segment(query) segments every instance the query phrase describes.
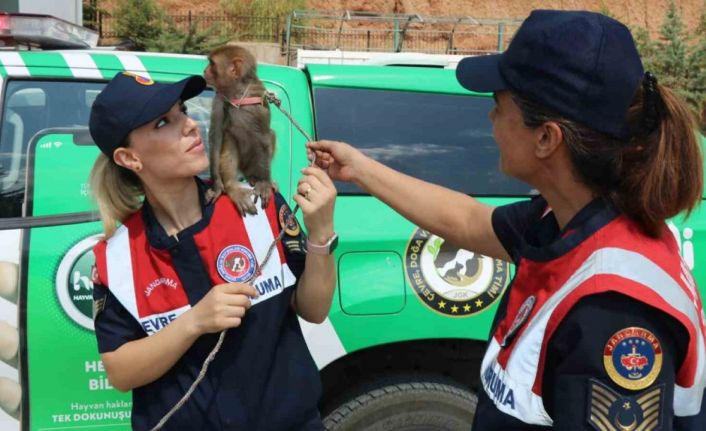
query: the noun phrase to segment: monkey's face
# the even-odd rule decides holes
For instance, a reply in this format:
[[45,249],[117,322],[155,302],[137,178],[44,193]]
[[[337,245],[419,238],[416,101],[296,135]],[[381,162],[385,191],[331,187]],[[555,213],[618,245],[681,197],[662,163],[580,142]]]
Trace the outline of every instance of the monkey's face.
[[128,148],[143,167],[139,174],[143,181],[157,180],[161,182],[172,179],[189,178],[202,172],[208,167],[208,159],[197,123],[187,115],[185,106],[179,101],[168,112],[154,120],[132,131],[129,137],[130,144]]
[[215,82],[217,74],[215,62],[214,62],[213,58],[209,57],[208,60],[208,64],[204,71],[204,77],[208,85],[215,87]]
[[218,91],[223,92],[235,81],[239,78],[238,71],[236,65],[223,56],[216,56],[212,57],[209,57],[209,63],[204,71],[204,77],[208,85],[212,86]]

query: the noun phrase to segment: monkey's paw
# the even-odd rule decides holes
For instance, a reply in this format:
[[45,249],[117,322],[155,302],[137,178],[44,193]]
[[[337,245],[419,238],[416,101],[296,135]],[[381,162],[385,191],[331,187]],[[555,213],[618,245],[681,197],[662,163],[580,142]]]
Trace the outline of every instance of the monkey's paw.
[[272,191],[275,184],[269,181],[262,180],[260,181],[256,181],[254,185],[254,193],[256,196],[256,201],[258,196],[261,201],[261,206],[263,209],[266,208],[272,195]]
[[223,193],[224,189],[224,185],[219,178],[214,179],[210,189],[206,192],[205,196],[207,205],[213,202]]
[[207,191],[205,195],[206,203],[209,204],[213,202],[221,195],[222,191],[217,191],[213,188],[208,190]]
[[237,186],[233,187],[226,187],[227,193],[230,198],[234,203],[238,209],[240,213],[244,215],[248,214],[257,215],[257,208],[254,203],[252,197],[254,191]]

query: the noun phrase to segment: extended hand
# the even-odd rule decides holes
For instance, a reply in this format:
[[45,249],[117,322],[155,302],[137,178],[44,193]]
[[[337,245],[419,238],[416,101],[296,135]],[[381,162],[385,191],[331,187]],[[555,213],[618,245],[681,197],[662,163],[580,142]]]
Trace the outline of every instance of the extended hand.
[[299,181],[297,188],[297,194],[293,198],[302,210],[304,222],[312,242],[322,244],[326,242],[333,234],[333,212],[335,200],[337,194],[336,189],[332,181],[326,173],[317,167],[308,167],[302,170],[303,175]]
[[308,150],[315,153],[316,157],[316,165],[327,172],[332,179],[336,180],[352,182],[356,181],[360,172],[361,165],[367,158],[363,153],[346,143],[326,140],[320,140],[322,141],[310,142],[307,145]]

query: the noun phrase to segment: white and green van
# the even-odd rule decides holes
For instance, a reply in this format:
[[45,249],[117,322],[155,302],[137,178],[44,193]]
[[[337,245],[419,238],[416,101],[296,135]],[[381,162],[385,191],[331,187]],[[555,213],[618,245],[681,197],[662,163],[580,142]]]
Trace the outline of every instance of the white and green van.
[[[158,81],[173,82],[192,74],[201,74],[207,62],[203,56],[69,50],[63,51],[0,51],[0,408],[0,430],[129,430],[131,397],[110,387],[97,352],[92,322],[91,248],[102,232],[86,179],[98,152],[86,131],[91,102],[115,73],[130,71]],[[324,389],[321,407],[327,428],[341,430],[384,429],[469,429],[479,382],[479,366],[496,306],[513,272],[508,264],[456,248],[408,222],[386,206],[350,184],[339,184],[335,223],[341,239],[336,254],[338,283],[329,317],[321,326],[302,322],[306,340],[320,370]],[[488,113],[494,102],[487,94],[471,94],[456,83],[454,70],[408,67],[313,65],[303,69],[261,64],[257,73],[302,127],[313,137],[348,141],[379,160],[406,173],[471,194],[494,206],[529,197],[530,188],[500,174]],[[307,164],[303,137],[282,113],[273,108],[272,125],[278,138],[273,173],[283,195],[291,201],[300,170]],[[706,217],[700,208],[686,223],[677,218],[671,226],[700,286],[706,286],[706,273],[697,260],[706,246]],[[187,103],[206,137],[212,93],[207,92]]]

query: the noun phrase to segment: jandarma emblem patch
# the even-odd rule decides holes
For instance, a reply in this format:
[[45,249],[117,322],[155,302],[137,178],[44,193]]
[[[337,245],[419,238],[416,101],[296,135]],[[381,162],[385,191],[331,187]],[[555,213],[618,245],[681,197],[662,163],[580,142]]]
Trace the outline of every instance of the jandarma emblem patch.
[[662,412],[664,404],[664,383],[658,386],[632,396],[623,396],[617,393],[607,386],[594,379],[590,379],[588,390],[587,420],[595,429],[603,431],[652,431],[662,429]]
[[282,205],[279,210],[278,216],[280,227],[285,230],[285,233],[290,236],[297,236],[300,232],[300,228],[298,223],[296,219],[292,214],[291,210],[285,205]]
[[245,246],[237,245],[231,245],[225,248],[219,253],[216,264],[219,273],[223,279],[229,282],[246,282],[255,274],[256,268],[256,262],[254,253]]
[[621,387],[632,390],[640,390],[648,387],[655,381],[660,372],[662,364],[662,353],[661,344],[654,334],[644,328],[636,327],[628,327],[614,334],[605,345],[603,356],[604,366],[610,378]]
[[148,78],[129,72],[123,72],[123,75],[130,76],[134,78],[137,83],[143,85],[147,86],[155,84],[154,83],[153,79]]
[[500,297],[505,288],[509,273],[509,264],[502,261],[461,249],[422,229],[416,229],[407,246],[405,256],[405,269],[410,284],[415,292],[426,305],[436,311],[451,316],[470,316],[486,309]]

